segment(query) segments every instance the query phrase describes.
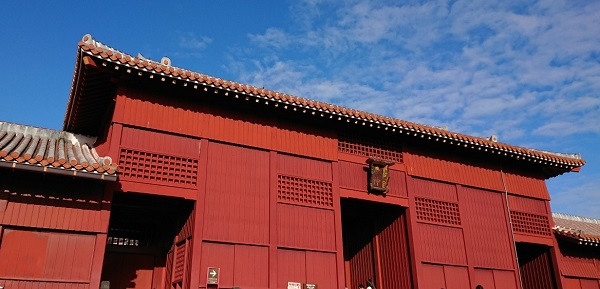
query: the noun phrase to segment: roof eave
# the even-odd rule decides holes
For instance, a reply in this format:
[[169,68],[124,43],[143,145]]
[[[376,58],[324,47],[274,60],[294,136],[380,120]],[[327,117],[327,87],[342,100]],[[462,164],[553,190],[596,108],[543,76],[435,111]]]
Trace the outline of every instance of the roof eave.
[[[557,171],[548,175],[551,177],[573,171],[578,171],[586,162],[582,159],[562,157],[545,152],[506,144],[482,138],[478,138],[448,131],[442,129],[391,118],[298,97],[234,82],[228,81],[145,59],[139,59],[115,50],[92,40],[90,35],[90,38],[79,43],[79,53],[77,73],[81,67],[81,60],[86,54],[102,61],[101,65],[106,66],[108,62],[118,67],[126,67],[125,71],[130,74],[132,69],[147,74],[152,78],[159,75],[161,80],[171,79],[170,83],[177,85],[181,83],[194,89],[203,87],[204,91],[211,89],[223,91],[226,96],[231,93],[235,98],[244,97],[254,97],[257,101],[262,100],[267,104],[270,102],[279,105],[290,106],[295,110],[301,109],[305,114],[308,110],[313,115],[327,116],[341,120],[346,119],[346,122],[352,122],[411,136],[462,147],[474,149],[484,152],[525,161],[539,165],[551,167]],[[75,76],[70,101],[75,97],[76,85]],[[64,121],[67,123],[69,111]]]
[[58,168],[47,166],[35,165],[12,162],[0,160],[0,167],[13,169],[18,170],[40,172],[58,175],[68,176],[109,181],[117,181],[117,174],[111,174],[92,172],[88,172],[84,170],[66,169],[62,168]]

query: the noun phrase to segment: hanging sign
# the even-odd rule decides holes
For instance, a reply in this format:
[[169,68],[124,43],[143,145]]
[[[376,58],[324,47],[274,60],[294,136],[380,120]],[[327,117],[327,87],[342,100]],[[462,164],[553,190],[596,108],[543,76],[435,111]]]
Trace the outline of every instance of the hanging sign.
[[394,162],[383,160],[370,158],[366,161],[369,165],[369,174],[368,172],[369,180],[369,190],[374,191],[380,192],[384,194],[388,191],[389,173],[389,166],[394,164]]
[[302,289],[302,284],[298,282],[288,282],[287,289]]
[[305,285],[304,289],[317,289],[317,284],[312,284],[309,283],[305,284]]

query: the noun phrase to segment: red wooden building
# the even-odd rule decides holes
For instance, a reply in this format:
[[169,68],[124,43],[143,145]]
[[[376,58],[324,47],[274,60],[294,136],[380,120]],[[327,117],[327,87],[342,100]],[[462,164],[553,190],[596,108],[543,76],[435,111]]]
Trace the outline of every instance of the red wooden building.
[[596,219],[553,213],[554,225],[553,230],[557,238],[558,252],[558,257],[560,272],[560,276],[563,288],[570,289],[600,289],[600,219]]
[[562,155],[524,148],[332,105],[216,78],[172,66],[168,57],[156,62],[120,52],[86,36],[79,42],[76,66],[62,132],[0,122],[0,285],[6,289],[52,288],[155,289],[224,288],[287,288],[297,282],[308,288],[356,288],[370,279],[377,289],[482,288],[569,288],[560,261],[545,180],[580,168],[585,162],[575,155]]

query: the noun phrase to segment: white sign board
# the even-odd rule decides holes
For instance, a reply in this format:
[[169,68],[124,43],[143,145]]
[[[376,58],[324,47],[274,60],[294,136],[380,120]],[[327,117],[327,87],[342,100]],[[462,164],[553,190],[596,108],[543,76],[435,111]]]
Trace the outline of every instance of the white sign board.
[[288,282],[288,284],[287,289],[302,289],[302,284],[298,282]]

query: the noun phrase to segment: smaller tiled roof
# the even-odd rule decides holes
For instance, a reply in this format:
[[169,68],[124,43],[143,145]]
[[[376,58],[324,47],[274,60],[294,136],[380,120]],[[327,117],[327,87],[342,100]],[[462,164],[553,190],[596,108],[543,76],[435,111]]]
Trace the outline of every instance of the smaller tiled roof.
[[600,219],[589,218],[559,213],[554,213],[552,214],[555,225],[553,228],[554,233],[557,235],[572,239],[576,241],[580,244],[598,246],[600,245]]
[[41,128],[5,122],[0,122],[0,166],[34,170],[38,169],[47,172],[112,180],[116,180],[117,168],[110,157],[100,157],[94,148],[95,138],[75,134],[67,132]]

